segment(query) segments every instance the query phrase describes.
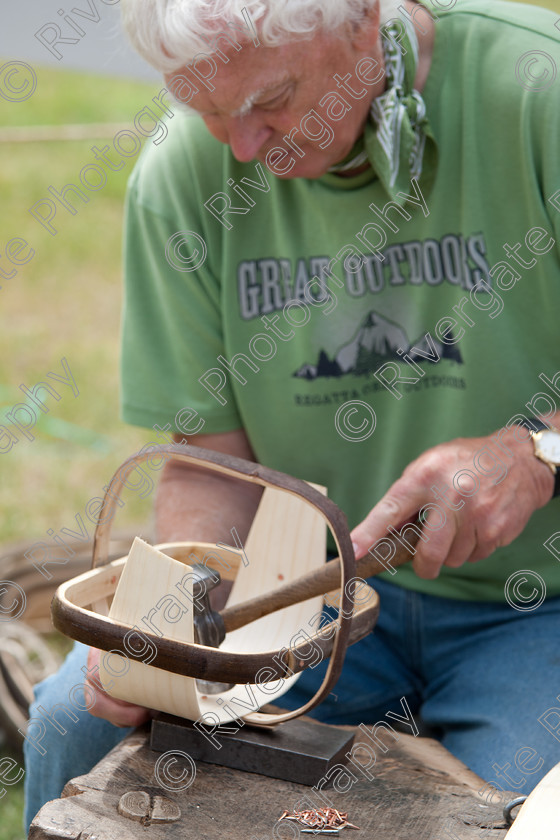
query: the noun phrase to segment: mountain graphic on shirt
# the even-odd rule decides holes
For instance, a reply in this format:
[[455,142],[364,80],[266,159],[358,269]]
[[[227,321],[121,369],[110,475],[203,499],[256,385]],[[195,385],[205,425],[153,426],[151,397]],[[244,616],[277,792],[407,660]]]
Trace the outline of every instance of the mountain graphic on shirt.
[[350,374],[358,376],[371,374],[388,361],[402,362],[404,355],[418,364],[434,364],[443,359],[452,360],[459,364],[464,364],[460,352],[456,346],[445,345],[427,333],[411,344],[404,329],[400,326],[372,310],[367,315],[354,336],[337,351],[331,360],[324,349],[320,350],[316,363],[305,362],[293,375],[296,377],[311,380],[323,377],[339,377]]

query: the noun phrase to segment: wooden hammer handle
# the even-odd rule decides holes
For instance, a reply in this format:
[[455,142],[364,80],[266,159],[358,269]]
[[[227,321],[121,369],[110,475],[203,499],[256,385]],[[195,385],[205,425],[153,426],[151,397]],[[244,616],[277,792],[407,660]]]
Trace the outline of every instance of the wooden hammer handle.
[[[228,633],[264,616],[294,604],[336,589],[340,587],[340,558],[335,558],[319,569],[315,570],[280,588],[224,610],[220,613]],[[389,565],[395,569],[411,560],[415,553],[414,549],[419,538],[418,533],[412,532],[405,541],[412,546],[412,551],[407,549],[404,544],[395,540],[393,536],[385,537],[383,541],[385,550],[389,542],[391,547],[388,553],[383,553],[383,557],[389,557],[385,565],[371,553],[367,554],[356,563],[356,577],[367,578],[388,570]],[[394,551],[391,557],[392,547]]]

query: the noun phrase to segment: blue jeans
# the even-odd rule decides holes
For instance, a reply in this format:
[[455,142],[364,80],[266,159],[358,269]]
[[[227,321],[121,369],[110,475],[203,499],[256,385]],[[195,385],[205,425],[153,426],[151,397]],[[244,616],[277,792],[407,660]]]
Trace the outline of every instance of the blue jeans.
[[24,809],[24,829],[27,837],[30,824],[36,814],[46,802],[60,797],[63,788],[70,779],[87,773],[115,746],[134,729],[117,727],[107,721],[94,717],[87,711],[79,710],[93,705],[93,695],[89,692],[84,696],[83,685],[85,676],[81,669],[87,666],[88,646],[76,643],[59,670],[34,687],[35,699],[29,709],[30,717],[24,747],[26,773],[24,781],[25,804]]
[[[506,603],[487,603],[450,600],[411,592],[376,578],[373,582],[381,598],[380,618],[373,634],[348,649],[342,675],[332,694],[312,714],[324,722],[356,725],[384,720],[394,726],[394,720],[384,717],[389,710],[405,717],[401,700],[404,696],[412,713],[444,746],[483,778],[499,788],[528,793],[560,758],[560,597],[548,599],[532,613],[520,613]],[[87,648],[77,643],[59,672],[36,686],[30,717],[39,717],[38,704],[51,713],[54,705],[64,703],[73,718],[61,706],[55,718],[64,735],[51,723],[36,728],[25,745],[26,831],[35,814],[46,801],[57,798],[68,779],[84,774],[131,730],[117,728],[68,704],[71,688],[84,681],[80,668],[85,665]],[[294,688],[278,702],[287,709],[302,705],[319,684],[326,666],[321,664],[305,671]],[[70,698],[78,705],[79,689]]]

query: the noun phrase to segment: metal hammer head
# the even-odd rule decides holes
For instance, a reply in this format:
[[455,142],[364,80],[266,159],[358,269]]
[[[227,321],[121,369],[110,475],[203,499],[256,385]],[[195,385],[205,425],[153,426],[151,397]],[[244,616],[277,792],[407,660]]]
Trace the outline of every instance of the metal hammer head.
[[[224,622],[220,614],[211,608],[209,593],[214,587],[218,586],[221,580],[219,573],[211,570],[201,564],[194,564],[192,568],[195,578],[193,582],[193,620],[195,639],[196,643],[217,648],[224,640],[226,633]],[[198,679],[197,684],[200,691],[207,694],[221,693],[233,688],[233,684],[228,684],[203,680]]]
[[212,609],[209,596],[209,592],[221,582],[220,574],[201,564],[194,564],[192,568],[195,578],[193,582],[193,597],[194,613],[193,620],[196,643],[217,648],[223,641],[226,634],[224,622],[220,614]]

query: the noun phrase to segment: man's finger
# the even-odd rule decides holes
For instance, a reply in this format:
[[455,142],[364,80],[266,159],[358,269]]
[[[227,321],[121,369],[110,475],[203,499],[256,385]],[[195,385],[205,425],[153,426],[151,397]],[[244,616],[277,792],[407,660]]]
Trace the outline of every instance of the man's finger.
[[370,512],[362,522],[354,528],[350,535],[355,548],[356,558],[359,559],[367,554],[368,550],[380,539],[391,535],[390,528],[397,530],[400,534],[403,528],[414,526],[405,523],[414,522],[423,500],[423,490],[410,493],[406,498],[387,494]]
[[458,533],[458,525],[454,517],[448,517],[443,525],[435,530],[436,524],[433,519],[428,518],[424,525],[424,534],[427,540],[418,542],[413,562],[413,567],[416,574],[423,579],[434,579],[438,577],[442,566],[445,562]]
[[450,568],[459,568],[471,557],[477,548],[477,539],[475,529],[468,528],[464,528],[458,531],[449,550],[448,555],[445,561],[445,565]]
[[96,705],[89,711],[92,716],[104,719],[119,727],[132,727],[139,726],[150,718],[150,712],[148,709],[113,698],[108,695],[97,692],[96,696],[97,700]]

